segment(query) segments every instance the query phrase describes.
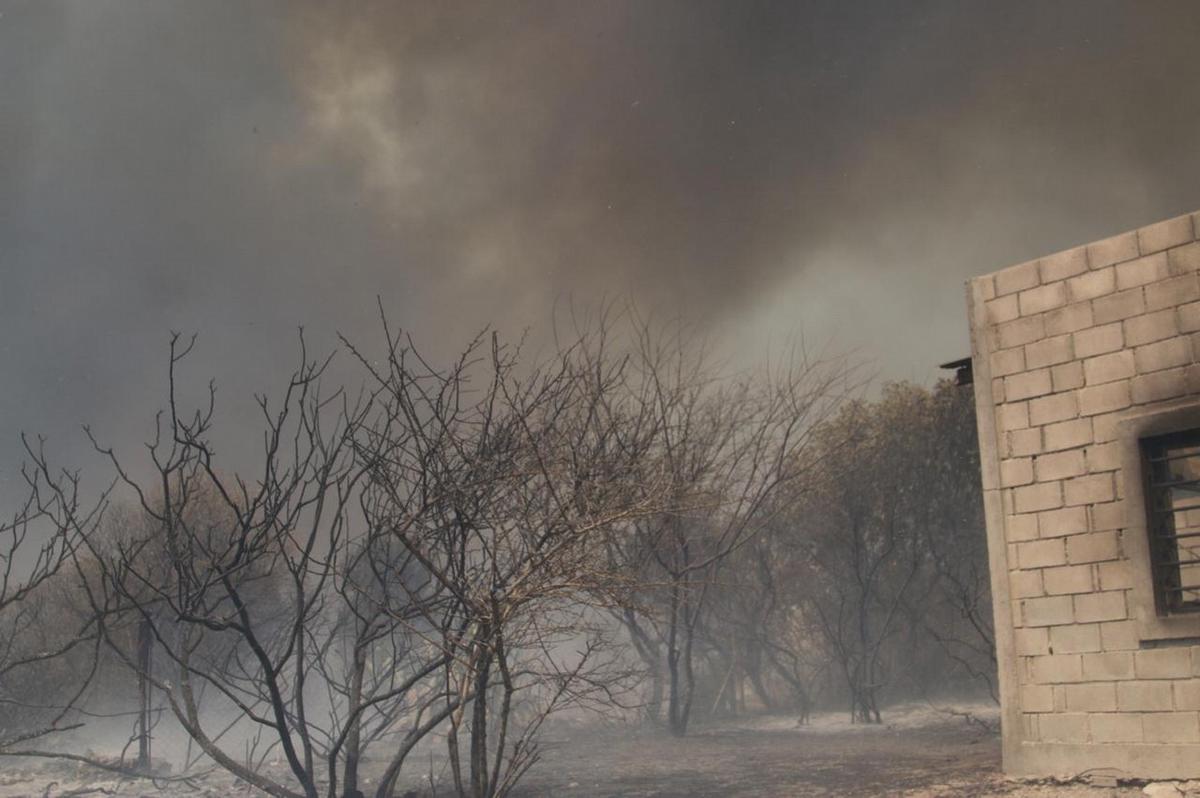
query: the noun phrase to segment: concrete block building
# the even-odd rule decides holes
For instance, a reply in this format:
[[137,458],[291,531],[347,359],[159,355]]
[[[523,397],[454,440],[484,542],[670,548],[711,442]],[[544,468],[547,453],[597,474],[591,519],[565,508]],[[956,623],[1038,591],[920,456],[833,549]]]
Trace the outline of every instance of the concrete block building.
[[1148,778],[1200,778],[1200,213],[1176,218],[979,277],[969,283],[972,351],[1002,701],[1005,768],[1011,773],[1033,775],[1097,772]]

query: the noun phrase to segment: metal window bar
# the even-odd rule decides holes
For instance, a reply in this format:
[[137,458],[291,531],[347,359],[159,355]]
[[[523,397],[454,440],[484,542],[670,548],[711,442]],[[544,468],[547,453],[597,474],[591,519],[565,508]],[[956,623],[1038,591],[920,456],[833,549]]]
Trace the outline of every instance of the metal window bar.
[[[1146,507],[1155,595],[1160,614],[1200,611],[1200,584],[1195,583],[1197,561],[1191,545],[1180,546],[1180,541],[1200,537],[1200,528],[1185,524],[1185,513],[1200,509],[1200,501],[1192,501],[1200,492],[1200,429],[1143,439],[1142,444],[1146,493]],[[1183,569],[1187,569],[1190,579],[1184,584]]]
[[1170,453],[1156,456],[1151,456],[1147,458],[1148,462],[1155,463],[1164,463],[1188,458],[1200,453],[1200,447],[1193,447],[1183,446]]

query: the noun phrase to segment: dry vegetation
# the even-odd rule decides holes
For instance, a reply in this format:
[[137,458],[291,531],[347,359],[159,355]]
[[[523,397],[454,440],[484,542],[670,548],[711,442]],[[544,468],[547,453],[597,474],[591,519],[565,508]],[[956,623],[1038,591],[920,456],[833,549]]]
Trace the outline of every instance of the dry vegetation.
[[[192,344],[173,339],[165,404],[142,454],[118,451],[91,437],[111,467],[112,488],[85,502],[80,475],[55,469],[37,445],[27,446],[29,499],[9,523],[0,612],[7,644],[0,652],[0,753],[21,769],[36,758],[72,774],[81,767],[171,792],[249,789],[281,798],[404,794],[423,773],[446,794],[483,797],[529,794],[788,794],[855,775],[865,786],[994,771],[994,742],[986,740],[944,769],[929,750],[964,738],[945,724],[889,732],[887,705],[900,699],[991,688],[991,631],[970,396],[953,386],[890,386],[869,403],[845,362],[810,358],[802,349],[748,372],[724,371],[686,326],[659,327],[632,316],[578,325],[551,357],[534,360],[494,335],[480,336],[453,363],[430,364],[407,337],[382,324],[382,347],[343,341],[339,354],[359,370],[362,388],[329,385],[328,360],[311,360],[302,344],[300,365],[274,397],[262,397],[257,463],[224,463],[215,448],[216,396],[183,397],[177,375]],[[590,741],[556,745],[567,718],[619,724]],[[846,723],[878,730],[824,732],[809,720],[836,707]]]

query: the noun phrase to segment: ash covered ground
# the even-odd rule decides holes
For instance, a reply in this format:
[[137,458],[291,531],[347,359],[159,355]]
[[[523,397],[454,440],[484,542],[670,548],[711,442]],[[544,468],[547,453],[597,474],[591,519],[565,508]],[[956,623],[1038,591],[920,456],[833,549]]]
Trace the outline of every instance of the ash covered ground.
[[[766,796],[1068,796],[1075,798],[1142,795],[1141,785],[1110,787],[1063,781],[1028,782],[1006,778],[1001,772],[997,709],[982,704],[939,707],[914,703],[890,709],[880,726],[850,725],[844,713],[818,713],[804,726],[792,715],[758,716],[699,726],[687,738],[677,739],[655,729],[633,725],[561,722],[549,729],[542,744],[543,756],[514,793],[514,798],[565,796],[576,798],[712,798]],[[186,781],[125,781],[66,761],[13,761],[8,762],[0,773],[0,797],[39,796],[50,798],[87,795],[172,796],[261,795],[258,791],[217,770]],[[440,764],[432,750],[415,759],[396,795],[410,798],[450,794],[452,785],[440,784]]]

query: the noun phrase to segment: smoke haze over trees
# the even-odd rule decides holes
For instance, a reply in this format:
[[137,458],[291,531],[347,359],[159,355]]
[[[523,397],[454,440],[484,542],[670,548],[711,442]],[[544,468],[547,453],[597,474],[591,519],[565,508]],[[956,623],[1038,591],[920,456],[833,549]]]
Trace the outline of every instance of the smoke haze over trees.
[[[359,794],[366,752],[387,763],[372,789],[389,796],[414,748],[442,751],[441,776],[462,796],[505,796],[539,757],[539,730],[555,714],[585,711],[687,734],[692,721],[753,712],[844,707],[856,722],[875,723],[897,697],[938,698],[991,686],[989,610],[970,393],[945,382],[932,391],[903,383],[866,402],[853,366],[797,348],[752,370],[731,372],[708,355],[703,339],[682,323],[658,324],[632,313],[577,322],[550,357],[536,358],[493,334],[474,339],[452,362],[436,364],[384,321],[383,348],[345,341],[338,354],[360,377],[359,386],[332,381],[331,361],[301,349],[299,366],[277,393],[260,396],[259,464],[242,470],[226,469],[211,437],[220,417],[216,391],[182,392],[192,341],[172,338],[167,395],[144,454],[132,457],[87,431],[115,483],[96,505],[81,503],[78,474],[58,471],[31,444],[26,508],[10,525],[9,563],[41,549],[33,571],[14,570],[0,605],[9,640],[0,672],[6,730],[0,755],[71,758],[124,773],[154,772],[153,739],[186,737],[185,770],[210,763],[274,796]],[[128,743],[97,754],[74,742],[96,723],[126,728]]]

